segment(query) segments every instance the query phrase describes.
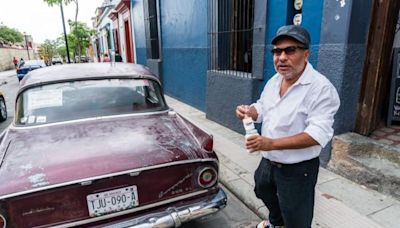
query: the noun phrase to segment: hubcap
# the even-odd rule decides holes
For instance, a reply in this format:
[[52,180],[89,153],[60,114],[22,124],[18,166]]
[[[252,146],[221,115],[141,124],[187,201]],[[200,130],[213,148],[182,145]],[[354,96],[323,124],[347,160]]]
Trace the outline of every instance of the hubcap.
[[6,118],[7,112],[5,102],[2,98],[0,101],[0,112],[2,117],[5,118]]

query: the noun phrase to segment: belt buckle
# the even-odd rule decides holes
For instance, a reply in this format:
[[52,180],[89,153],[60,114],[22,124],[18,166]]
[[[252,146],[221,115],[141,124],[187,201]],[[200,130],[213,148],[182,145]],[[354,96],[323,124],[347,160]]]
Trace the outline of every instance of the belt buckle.
[[281,163],[273,162],[275,161],[270,161],[271,164],[279,168],[282,168],[283,165]]

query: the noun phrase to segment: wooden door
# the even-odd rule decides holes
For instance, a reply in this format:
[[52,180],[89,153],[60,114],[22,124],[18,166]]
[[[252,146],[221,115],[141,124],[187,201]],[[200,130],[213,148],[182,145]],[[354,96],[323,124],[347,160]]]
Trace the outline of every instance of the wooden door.
[[383,115],[382,110],[387,108],[385,105],[385,99],[388,95],[389,88],[389,83],[391,75],[391,60],[392,48],[400,5],[400,0],[374,0],[368,37],[366,53],[366,57],[364,65],[361,89],[357,110],[357,116],[355,130],[358,134],[368,135],[377,128],[380,122],[383,122]]
[[131,38],[129,22],[127,19],[125,22],[124,20],[125,35],[126,53],[127,62],[129,63],[133,63],[132,52]]

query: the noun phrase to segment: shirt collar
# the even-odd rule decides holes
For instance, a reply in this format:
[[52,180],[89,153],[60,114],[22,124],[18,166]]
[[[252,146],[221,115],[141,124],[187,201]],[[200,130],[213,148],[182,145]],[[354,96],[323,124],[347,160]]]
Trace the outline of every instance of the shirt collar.
[[309,73],[313,68],[311,64],[310,64],[307,60],[305,69],[300,77],[295,84],[303,84],[301,85],[311,84],[312,82],[312,74]]

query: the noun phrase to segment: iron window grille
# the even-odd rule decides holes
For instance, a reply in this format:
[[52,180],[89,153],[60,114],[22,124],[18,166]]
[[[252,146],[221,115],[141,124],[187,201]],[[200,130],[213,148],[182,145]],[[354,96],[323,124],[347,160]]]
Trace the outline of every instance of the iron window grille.
[[209,51],[209,56],[208,69],[212,71],[217,71],[220,73],[224,73],[241,77],[252,78],[252,53],[254,22],[254,0],[208,0],[208,8],[210,13],[208,17]]
[[146,47],[147,55],[148,59],[159,59],[160,57],[159,39],[158,12],[158,0],[145,0],[144,11],[144,17],[145,25]]

